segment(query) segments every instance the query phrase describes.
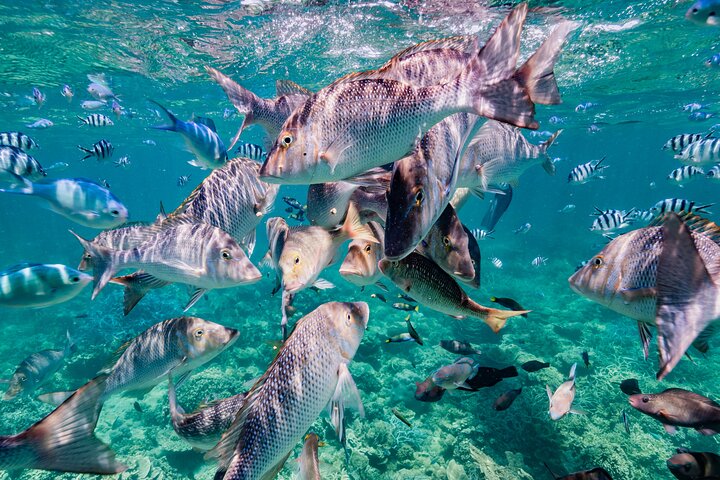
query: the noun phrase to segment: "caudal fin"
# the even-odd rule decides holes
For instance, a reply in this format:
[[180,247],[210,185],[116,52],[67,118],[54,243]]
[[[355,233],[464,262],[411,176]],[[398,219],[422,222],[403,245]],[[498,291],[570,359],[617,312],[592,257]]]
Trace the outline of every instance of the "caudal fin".
[[102,246],[98,245],[79,236],[74,231],[70,230],[70,233],[76,237],[85,250],[86,254],[90,255],[92,259],[91,263],[93,270],[93,291],[91,299],[95,299],[97,295],[105,286],[115,273],[116,267],[112,259],[112,250]]
[[265,101],[252,92],[244,88],[227,76],[212,67],[206,66],[205,69],[212,79],[216,81],[224,91],[230,101],[244,118],[236,134],[231,140],[230,145],[227,150],[231,150],[237,142],[244,127],[253,123],[254,119],[253,113],[259,104]]
[[164,281],[144,272],[136,272],[132,274],[110,279],[111,283],[119,284],[124,286],[123,307],[124,311],[124,315],[128,315],[130,312],[145,295],[149,290],[161,288],[171,283]]
[[5,193],[17,194],[26,195],[32,195],[34,192],[34,184],[27,179],[16,174],[10,170],[4,170],[8,175],[12,176],[15,181],[18,185],[22,185],[22,187],[15,187],[4,189],[0,189],[0,192]]
[[508,319],[513,317],[522,315],[531,312],[530,310],[502,310],[483,306],[470,299],[468,299],[466,306],[476,314],[475,316],[484,320],[485,323],[497,334],[505,325]]
[[152,126],[152,128],[163,130],[176,131],[178,130],[178,120],[169,110],[159,103],[151,99],[150,102],[158,106],[165,114],[168,117],[169,123],[161,125],[156,126]]
[[371,229],[366,225],[362,224],[358,210],[354,203],[350,202],[345,221],[340,230],[341,234],[345,235],[348,239],[359,239],[375,243],[380,243],[374,235]]
[[545,156],[545,160],[542,165],[544,170],[551,175],[555,175],[556,171],[555,164],[547,153],[547,151],[553,144],[557,138],[563,131],[563,129],[560,129],[553,133],[549,139],[539,145],[541,153]]
[[28,468],[67,472],[101,474],[114,474],[124,471],[127,467],[116,461],[114,453],[110,448],[95,437],[94,432],[102,406],[100,398],[105,389],[106,374],[92,380],[76,391],[73,395],[47,416],[25,431],[15,436],[15,440],[24,444],[32,451],[35,457]]
[[174,424],[182,421],[182,416],[185,412],[177,403],[175,386],[172,377],[172,375],[168,375],[168,395],[169,407],[172,420]]
[[541,46],[523,65],[516,73],[516,78],[527,90],[531,100],[535,103],[549,105],[562,103],[554,72],[554,66],[568,36],[577,26],[574,22],[566,21],[556,27]]

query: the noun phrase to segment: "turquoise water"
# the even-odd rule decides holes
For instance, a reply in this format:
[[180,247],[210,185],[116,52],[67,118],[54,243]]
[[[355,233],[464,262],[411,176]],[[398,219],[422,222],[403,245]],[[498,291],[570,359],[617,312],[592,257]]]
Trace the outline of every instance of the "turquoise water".
[[[482,286],[470,296],[487,305],[489,295],[513,297],[532,312],[527,319],[514,317],[498,336],[476,320],[456,321],[422,307],[412,320],[426,344],[384,344],[385,337],[404,331],[404,314],[370,297],[373,287],[362,292],[341,280],[335,265],[322,275],[337,284],[337,289],[299,294],[295,304],[302,314],[329,300],[365,300],[371,304],[371,323],[350,369],[361,391],[367,418],[349,414],[349,464],[324,417],[313,427],[329,445],[320,449],[324,478],[473,479],[550,478],[543,461],[559,473],[602,466],[619,479],[672,478],[664,464],[678,446],[700,451],[718,451],[715,439],[684,429],[676,436],[666,435],[659,423],[632,410],[617,385],[625,378],[638,377],[642,391],[655,392],[675,385],[718,399],[714,339],[708,357],[682,361],[663,383],[654,380],[657,359],[643,360],[635,323],[574,294],[566,284],[577,265],[600,249],[601,237],[589,231],[593,207],[646,209],[662,198],[681,197],[708,204],[717,201],[716,185],[701,179],[682,188],[666,183],[665,176],[679,164],[660,148],[672,135],[707,131],[716,121],[691,122],[682,105],[696,102],[719,114],[717,72],[703,62],[720,48],[717,28],[695,26],[682,18],[689,4],[672,1],[534,2],[523,36],[523,57],[538,47],[557,15],[580,22],[555,68],[564,104],[537,108],[541,130],[565,129],[550,155],[560,158],[554,178],[537,166],[526,172],[493,238],[482,242]],[[185,164],[192,158],[177,135],[148,128],[158,122],[147,100],[158,100],[183,119],[195,113],[212,117],[226,143],[237,130],[238,117],[223,118],[224,109],[233,109],[222,90],[203,73],[204,65],[216,67],[262,97],[273,97],[275,79],[289,79],[315,90],[348,72],[379,66],[400,49],[423,40],[478,32],[485,38],[508,11],[505,6],[481,6],[474,2],[330,2],[326,5],[303,5],[299,2],[154,2],[150,4],[65,2],[23,3],[0,1],[0,108],[3,130],[22,130],[43,146],[33,154],[44,166],[63,161],[71,166],[60,176],[105,179],[130,210],[131,220],[151,220],[162,203],[173,209],[207,173]],[[25,356],[46,348],[60,348],[69,329],[79,350],[41,391],[66,390],[80,385],[102,368],[121,344],[160,320],[180,315],[187,298],[186,289],[175,286],[150,293],[127,318],[122,316],[122,289],[110,285],[91,303],[89,289],[68,303],[41,310],[1,311],[5,336],[0,345],[0,368],[6,377]],[[239,342],[200,370],[177,392],[186,411],[208,399],[226,397],[248,388],[248,382],[261,375],[275,354],[270,344],[279,334],[280,297],[271,297],[272,281],[267,277],[253,286],[210,292],[190,313],[241,330]],[[112,398],[105,406],[97,431],[129,468],[120,478],[211,478],[215,468],[173,432],[168,414],[166,384],[161,384],[145,396]],[[67,228],[91,238],[97,231],[80,227],[24,198],[0,195],[0,265],[26,261],[77,265],[83,252]],[[552,368],[520,375],[475,393],[448,391],[440,403],[423,403],[414,399],[415,384],[456,357],[437,346],[440,339],[466,339],[482,349],[481,365],[502,367],[540,358]],[[112,128],[77,128],[88,74],[105,73],[127,112]],[[548,417],[545,383],[557,388],[574,362],[579,362],[575,405],[589,413],[552,422]],[[32,398],[0,403],[1,434],[17,433],[53,410]],[[127,155],[132,164],[127,168],[81,159],[77,145],[90,146],[103,137],[115,146],[114,160]],[[607,155],[606,180],[578,186],[566,184],[571,167]],[[459,215],[469,228],[478,228],[486,206],[475,198]],[[508,411],[496,412],[491,407],[497,396],[520,385],[524,391]],[[305,188],[283,186],[273,215],[285,215],[282,195],[304,199]],[[1,478],[76,478],[39,471],[26,471]],[[54,121],[54,127],[32,131],[24,126],[42,117]],[[33,86],[41,89],[48,98],[40,110],[31,100]],[[263,142],[261,129],[253,127],[243,134],[244,141]],[[256,265],[266,250],[262,228],[253,259]],[[394,418],[391,408],[402,410],[414,427],[410,429]],[[59,94],[64,83],[76,91],[71,104]],[[630,417],[630,435],[626,434],[620,418],[623,408]],[[528,221],[533,227],[526,235],[514,235],[512,231]],[[547,265],[535,269],[530,262],[537,256],[548,257]],[[575,106],[588,101],[599,105],[576,114]],[[289,461],[279,478],[291,478],[293,462]],[[175,185],[180,175],[192,175],[185,187]],[[578,206],[572,213],[557,213],[569,202]],[[589,351],[591,368],[582,365],[582,351]],[[491,257],[502,259],[503,269],[492,267]]]

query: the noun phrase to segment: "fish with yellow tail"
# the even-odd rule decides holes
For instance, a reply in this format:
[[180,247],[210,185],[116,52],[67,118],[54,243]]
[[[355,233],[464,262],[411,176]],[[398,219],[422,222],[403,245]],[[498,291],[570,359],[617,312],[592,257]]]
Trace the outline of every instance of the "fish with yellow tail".
[[459,285],[455,279],[430,260],[414,252],[401,260],[395,261],[384,259],[379,262],[379,266],[384,275],[397,285],[400,289],[409,294],[424,306],[442,313],[458,318],[472,317],[481,319],[496,333],[503,328],[508,318],[522,315],[530,312],[526,310],[512,311],[501,310],[483,306],[468,297],[466,293]]
[[576,363],[571,366],[568,380],[561,384],[554,393],[547,384],[546,389],[549,400],[549,414],[552,420],[556,421],[560,419],[568,413],[583,414],[586,412],[572,408],[572,404],[574,400],[576,391],[575,386],[575,373],[577,364]]
[[369,308],[365,302],[348,303],[332,302],[322,305],[298,321],[296,326],[265,373],[253,386],[233,424],[208,456],[217,458],[219,464],[215,479],[242,480],[273,478],[281,468],[294,447],[326,407],[331,413],[331,418],[338,434],[344,433],[344,408],[353,405],[363,412],[360,396],[347,367],[354,356],[366,330],[369,316]]
[[321,480],[320,471],[320,463],[318,457],[318,446],[324,446],[324,443],[319,441],[319,438],[317,434],[310,432],[305,438],[302,451],[297,460],[298,464],[297,479],[300,480]]

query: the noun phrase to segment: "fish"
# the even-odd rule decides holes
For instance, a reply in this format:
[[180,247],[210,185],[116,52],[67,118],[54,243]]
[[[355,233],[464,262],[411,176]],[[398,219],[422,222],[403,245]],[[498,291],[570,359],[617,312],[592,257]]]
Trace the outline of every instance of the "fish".
[[[261,175],[275,182],[305,184],[341,180],[375,167],[396,161],[412,150],[419,134],[424,134],[435,124],[454,113],[467,112],[511,123],[521,127],[537,128],[527,80],[535,82],[534,63],[516,77],[515,67],[519,46],[519,36],[527,11],[527,5],[519,5],[505,19],[484,47],[468,60],[459,73],[450,81],[423,87],[393,79],[394,69],[387,75],[374,71],[344,77],[314,94],[286,120],[263,165]],[[367,99],[365,107],[360,112],[356,102]],[[332,125],[328,128],[310,130],[312,125]],[[366,141],[368,133],[372,135],[373,141]]]
[[69,102],[71,102],[74,95],[74,93],[72,89],[69,85],[65,84],[62,89],[61,91],[61,95],[66,98]]
[[131,162],[128,157],[129,156],[123,156],[114,162],[114,163],[116,167],[128,168],[131,164]]
[[576,205],[572,204],[566,204],[562,209],[558,210],[558,213],[569,213],[575,210],[576,209]]
[[43,129],[48,128],[54,126],[54,122],[48,119],[42,118],[30,124],[25,125],[28,128],[39,129]]
[[583,351],[581,355],[581,356],[586,367],[587,368],[591,367],[590,366],[589,354],[587,351]]
[[286,196],[282,198],[284,202],[290,206],[291,207],[298,210],[304,210],[306,206],[301,205],[298,200],[292,197],[290,197]]
[[514,234],[524,234],[528,232],[531,228],[533,226],[529,223],[525,223],[513,231]]
[[707,67],[716,67],[720,66],[720,53],[715,53],[704,62]]
[[707,25],[716,26],[720,25],[720,22],[717,17],[718,6],[720,8],[720,2],[717,0],[696,0],[686,12],[685,17],[688,20],[701,25]]
[[720,162],[720,139],[705,136],[693,142],[684,147],[681,151],[673,157],[688,166],[701,166]]
[[267,152],[260,146],[255,144],[249,143],[241,142],[235,151],[236,154],[242,157],[250,159],[257,162],[263,162],[267,156]]
[[465,383],[467,379],[476,373],[479,366],[473,359],[466,357],[462,357],[452,364],[441,367],[432,374],[432,382],[436,385],[447,390],[452,390],[460,387],[471,388]]
[[7,181],[14,182],[17,176],[26,178],[32,181],[35,181],[47,176],[47,172],[37,160],[32,156],[27,154],[19,148],[11,146],[0,146],[0,179]]
[[686,166],[680,167],[672,171],[666,178],[670,181],[680,186],[684,186],[693,180],[700,177],[705,176],[705,172],[700,168],[695,166],[687,165]]
[[230,160],[223,166],[212,171],[170,215],[174,217],[189,217],[216,227],[230,234],[250,256],[254,252],[256,241],[256,230],[265,216],[272,211],[279,188],[275,185],[265,183],[258,177],[259,165],[248,159],[236,158]]
[[71,231],[85,249],[92,257],[94,284],[92,299],[94,299],[116,272],[124,268],[134,268],[141,269],[157,279],[175,283],[184,283],[196,287],[185,310],[189,310],[208,289],[227,288],[256,282],[263,276],[231,236],[220,229],[207,224],[189,222],[173,218],[163,222],[157,233],[138,246],[127,250],[118,250],[90,242]]
[[[657,296],[658,268],[666,239],[661,224],[669,214],[665,214],[649,226],[620,235],[589,260],[587,264],[569,278],[570,287],[577,293],[614,311],[637,321],[646,358],[650,339],[647,326],[657,325],[658,311]],[[717,236],[720,230],[715,224],[693,214],[684,214],[683,221],[689,226],[693,240],[701,258],[706,264],[714,265],[720,257],[720,247]],[[678,362],[691,342],[702,352],[707,351],[707,341],[713,328],[697,330],[697,338],[683,334],[687,329],[674,327],[672,322],[661,323],[663,327],[661,337],[675,338],[672,353],[664,351],[662,358]],[[694,253],[683,259],[686,263],[697,258]],[[664,376],[667,366],[671,369],[674,365],[670,362],[661,370]],[[669,275],[680,278],[676,272]],[[688,204],[692,202],[681,201]]]
[[538,268],[547,264],[548,259],[547,257],[537,256],[531,261],[531,265],[536,268]]
[[36,399],[44,403],[55,406],[59,406],[71,396],[76,391],[61,391],[59,392],[51,392],[38,395]]
[[138,401],[135,401],[133,404],[134,409],[139,412],[142,413],[143,413],[143,411],[142,407]]
[[630,435],[630,429],[629,420],[627,415],[624,409],[623,408],[621,417],[623,424],[623,425],[627,434]]
[[483,352],[471,345],[470,343],[456,340],[441,340],[439,344],[442,348],[452,353],[463,355],[479,355]]
[[502,269],[503,265],[503,263],[500,259],[496,257],[492,257],[491,260],[491,262],[495,268],[500,269]]
[[234,395],[230,397],[217,400],[208,405],[204,406],[193,412],[188,414],[177,403],[175,385],[172,379],[172,375],[168,375],[168,397],[173,428],[178,435],[190,444],[193,448],[204,451],[209,450],[219,442],[224,432],[229,428],[238,412],[244,405],[247,392]]
[[[322,305],[298,321],[294,329],[267,370],[253,386],[230,428],[223,436],[219,443],[207,456],[218,460],[218,470],[214,478],[232,479],[269,477],[282,466],[292,449],[327,406],[336,432],[343,444],[345,407],[355,406],[363,417],[362,402],[348,367],[362,339],[369,320],[369,308],[365,302],[347,303],[331,302]],[[281,401],[286,398],[296,401]]]
[[91,81],[87,88],[88,93],[89,93],[96,99],[104,102],[110,99],[117,99],[117,97],[107,85],[101,82]]
[[591,102],[584,102],[582,103],[577,105],[574,109],[576,113],[585,112],[588,110],[596,108],[600,106],[600,104],[599,103]]
[[720,165],[715,165],[705,173],[706,178],[710,180],[716,181],[720,181]]
[[261,98],[238,84],[230,78],[214,68],[206,66],[205,69],[212,79],[217,82],[224,91],[230,101],[244,118],[234,138],[230,143],[230,150],[234,146],[244,128],[253,124],[258,124],[264,129],[270,138],[276,138],[279,134],[284,123],[293,111],[304,103],[313,93],[289,81],[283,81],[276,84],[278,96],[274,99],[267,99]]
[[447,314],[456,318],[463,318],[468,316],[481,319],[496,333],[504,326],[508,318],[528,313],[528,311],[506,311],[485,307],[470,299],[454,279],[430,260],[417,253],[412,253],[400,261],[391,261],[386,258],[379,261],[379,267],[383,273],[387,277],[401,289],[418,299],[420,303],[434,310]]
[[480,366],[474,375],[469,378],[466,382],[469,388],[459,387],[460,390],[476,391],[482,388],[490,387],[495,385],[506,378],[518,377],[517,367],[511,366],[499,369],[492,367],[486,367]]
[[180,376],[197,368],[211,360],[235,343],[240,335],[238,330],[199,318],[183,316],[162,321],[153,325],[122,346],[116,354],[116,360],[101,372],[108,374],[102,399],[107,399],[122,392],[146,390],[163,381],[170,373]]
[[679,134],[672,137],[663,145],[662,150],[668,150],[672,153],[676,154],[680,154],[691,144],[704,139],[709,138],[707,134],[700,133],[687,134]]
[[89,180],[80,178],[70,178],[53,180],[42,183],[34,183],[24,177],[14,176],[17,182],[22,187],[16,187],[0,189],[0,192],[13,194],[33,196],[43,200],[49,209],[74,222],[87,227],[103,229],[116,227],[126,222],[128,217],[128,211],[124,204],[107,189]]
[[319,438],[317,434],[311,432],[305,436],[305,439],[301,453],[297,460],[298,464],[297,479],[300,480],[321,480],[320,471],[320,462],[318,458],[318,448],[320,445]]
[[84,160],[91,157],[96,157],[97,161],[101,161],[109,158],[113,155],[114,149],[113,145],[107,140],[102,139],[97,142],[89,149],[78,145],[78,149],[79,149],[87,154],[80,160]]
[[670,388],[660,393],[654,394],[639,394],[631,395],[628,399],[631,406],[637,410],[661,422],[667,433],[674,434],[678,427],[692,428],[704,435],[713,435],[720,432],[720,405],[706,397],[684,389],[676,388]]
[[168,110],[158,103],[153,101],[165,114],[168,118],[168,123],[151,127],[156,129],[176,132],[182,135],[188,148],[197,158],[188,162],[191,165],[204,169],[214,169],[222,167],[228,160],[228,154],[222,141],[216,132],[214,123],[210,120],[196,117],[193,121],[185,122],[178,119]]
[[707,112],[696,111],[691,113],[688,117],[688,120],[698,122],[704,121],[710,118],[712,118],[716,116],[716,114]]
[[[345,217],[351,196],[360,186],[346,182],[329,182],[309,186],[307,198],[307,216],[310,224],[329,228],[333,228],[341,224]],[[299,206],[299,202],[295,201],[292,206],[299,210],[303,210],[302,206]]]
[[[511,298],[505,297],[499,297],[491,296],[490,299],[491,302],[496,303],[506,308],[517,311],[521,310],[525,310],[519,303]],[[520,316],[527,318],[527,313]]]
[[86,110],[90,110],[90,111],[99,109],[104,107],[108,104],[104,101],[98,100],[86,100],[81,103],[81,107]]
[[115,123],[108,117],[101,114],[95,113],[89,115],[85,117],[77,116],[80,121],[80,125],[87,125],[96,127],[105,126],[111,126]]
[[606,157],[604,157],[598,160],[594,160],[577,166],[572,169],[568,176],[568,183],[577,185],[580,184],[584,184],[592,180],[600,180],[606,178],[602,174],[604,170],[609,167],[606,165],[602,165]]
[[553,393],[548,384],[546,388],[549,400],[549,412],[551,419],[556,421],[569,413],[581,414],[585,413],[572,407],[576,392],[575,385],[575,372],[577,364],[576,363],[570,368],[569,379],[558,387],[559,388]]
[[32,395],[35,390],[50,380],[53,375],[61,369],[66,359],[77,350],[77,349],[70,336],[69,332],[66,333],[67,341],[64,349],[58,350],[53,350],[49,349],[34,353],[26,358],[18,365],[9,381],[8,387],[3,397],[5,401],[12,400],[19,397]]
[[15,435],[0,436],[0,462],[5,470],[36,469],[64,472],[99,474],[116,474],[124,471],[127,467],[115,460],[114,452],[110,448],[95,437],[94,432],[102,407],[101,397],[105,387],[106,375],[101,375],[90,381],[44,418],[26,430]]
[[7,146],[14,147],[23,151],[33,149],[38,149],[39,145],[36,141],[24,133],[17,131],[12,131],[8,132],[0,132],[0,146]]
[[684,199],[674,198],[669,198],[658,201],[650,210],[657,216],[669,212],[679,213],[684,212],[700,214],[711,214],[708,208],[712,207],[715,203],[700,205],[696,203],[696,202]]
[[391,410],[394,416],[399,420],[410,428],[413,428],[412,425],[405,417],[397,408],[392,408]]
[[178,187],[182,187],[186,185],[190,179],[191,175],[181,175],[183,176],[179,176],[176,183]]
[[620,383],[620,387],[621,391],[627,395],[631,395],[638,394],[642,393],[639,387],[638,380],[633,378],[631,379],[625,379]]
[[536,360],[531,360],[522,364],[521,367],[524,370],[528,372],[535,372],[549,367],[550,365],[549,363]]
[[[146,222],[129,222],[118,227],[105,230],[98,234],[91,242],[107,248],[119,250],[126,250],[138,246],[150,238],[156,233],[156,229],[150,228],[153,224]],[[93,258],[89,251],[85,251],[79,264],[77,269],[83,271],[92,270],[92,264]]]
[[720,456],[710,452],[693,452],[686,449],[677,448],[677,453],[667,460],[666,464],[672,475],[679,480],[711,480],[720,478]]
[[373,242],[362,239],[354,239],[348,247],[348,251],[339,270],[340,275],[346,280],[354,285],[362,287],[379,283],[383,275],[378,266],[378,261],[382,258],[383,254],[384,231],[380,224],[373,222],[368,222],[367,226],[371,231],[377,242]]
[[398,310],[412,312],[412,311],[419,312],[419,306],[417,305],[411,305],[406,303],[398,302],[397,303],[393,303],[392,307]]
[[33,87],[33,99],[37,106],[40,107],[42,106],[46,99],[46,98],[45,94],[40,91],[37,87]]
[[556,475],[545,462],[544,464],[554,480],[613,480],[609,473],[605,469],[598,467],[588,470],[581,471],[561,476]]
[[415,342],[415,340],[412,336],[412,335],[406,332],[403,332],[403,333],[390,337],[385,340],[385,343],[398,343],[411,342]]
[[495,237],[490,236],[494,233],[494,230],[478,229],[474,229],[470,231],[476,239],[479,240],[491,239]]
[[593,222],[590,231],[596,232],[605,235],[613,234],[631,225],[635,217],[635,212],[633,208],[629,212],[622,211],[604,212],[598,215]]
[[413,303],[417,303],[417,301],[413,298],[410,296],[405,294],[399,293],[398,295],[397,293],[397,298],[403,300],[407,302]]
[[508,409],[519,395],[520,395],[522,391],[522,386],[521,388],[509,390],[502,394],[497,398],[493,404],[493,409],[497,411],[502,411]]
[[446,390],[443,388],[434,384],[431,375],[424,382],[416,382],[416,391],[414,395],[417,400],[424,402],[436,402],[441,400]]
[[421,338],[418,333],[415,329],[410,320],[410,315],[409,315],[405,318],[406,326],[407,324],[408,333],[414,340],[417,343],[422,346],[424,344]]

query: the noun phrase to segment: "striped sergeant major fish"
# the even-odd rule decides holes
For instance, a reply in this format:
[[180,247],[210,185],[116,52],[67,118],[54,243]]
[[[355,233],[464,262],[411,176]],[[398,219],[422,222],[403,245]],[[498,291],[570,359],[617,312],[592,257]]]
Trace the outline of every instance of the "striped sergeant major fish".
[[215,169],[221,167],[227,162],[228,158],[227,152],[223,143],[217,133],[214,122],[210,119],[203,117],[194,117],[192,121],[185,122],[178,119],[168,110],[157,102],[151,101],[163,111],[168,118],[169,123],[152,127],[156,129],[165,130],[180,133],[183,137],[187,146],[197,158],[188,162],[191,165],[204,169]]
[[77,296],[92,279],[91,275],[86,274],[64,265],[58,264],[42,264],[22,263],[10,267],[0,272],[0,307],[25,308],[41,308],[65,302]]
[[675,158],[684,163],[695,165],[702,165],[720,162],[720,139],[714,138],[705,138],[692,143],[684,148],[680,153],[675,155]]
[[114,149],[113,145],[109,141],[102,139],[96,143],[89,149],[78,145],[78,149],[79,149],[87,154],[80,160],[84,160],[91,157],[95,157],[99,161],[106,159],[112,156]]
[[577,166],[572,169],[568,176],[568,183],[575,184],[583,184],[593,180],[604,179],[605,177],[601,175],[602,171],[609,167],[606,165],[601,165],[606,157],[604,157],[599,160],[594,160]]
[[46,176],[46,172],[36,159],[24,152],[19,148],[12,146],[0,146],[0,179],[13,182],[15,181],[15,176],[27,178],[34,181]]
[[76,116],[80,121],[80,126],[87,125],[96,127],[105,126],[111,126],[115,124],[110,118],[103,114],[93,113],[86,117]]
[[709,170],[705,174],[708,179],[715,181],[720,181],[720,165],[715,165]]
[[680,186],[683,186],[688,183],[695,179],[705,175],[705,173],[701,168],[691,165],[685,165],[687,166],[680,167],[674,170],[666,177],[668,181],[674,182]]
[[261,162],[264,161],[267,156],[267,152],[260,146],[255,144],[250,143],[240,142],[235,152],[237,154],[242,157],[249,158],[255,161]]
[[10,132],[0,132],[0,146],[11,146],[22,150],[26,150],[39,148],[37,142],[27,135],[18,131],[14,131]]
[[600,213],[593,222],[590,230],[593,231],[604,234],[610,234],[615,232],[628,226],[633,222],[635,211],[636,210],[632,209],[628,212],[615,210]]
[[674,136],[667,141],[662,148],[664,150],[669,150],[674,153],[678,154],[691,144],[708,137],[712,134],[693,133],[695,134],[681,134]]
[[702,205],[697,205],[696,202],[685,199],[673,198],[668,198],[658,201],[650,210],[656,215],[660,215],[670,211],[677,213],[684,212],[702,214],[712,214],[708,209],[715,204],[713,203]]

